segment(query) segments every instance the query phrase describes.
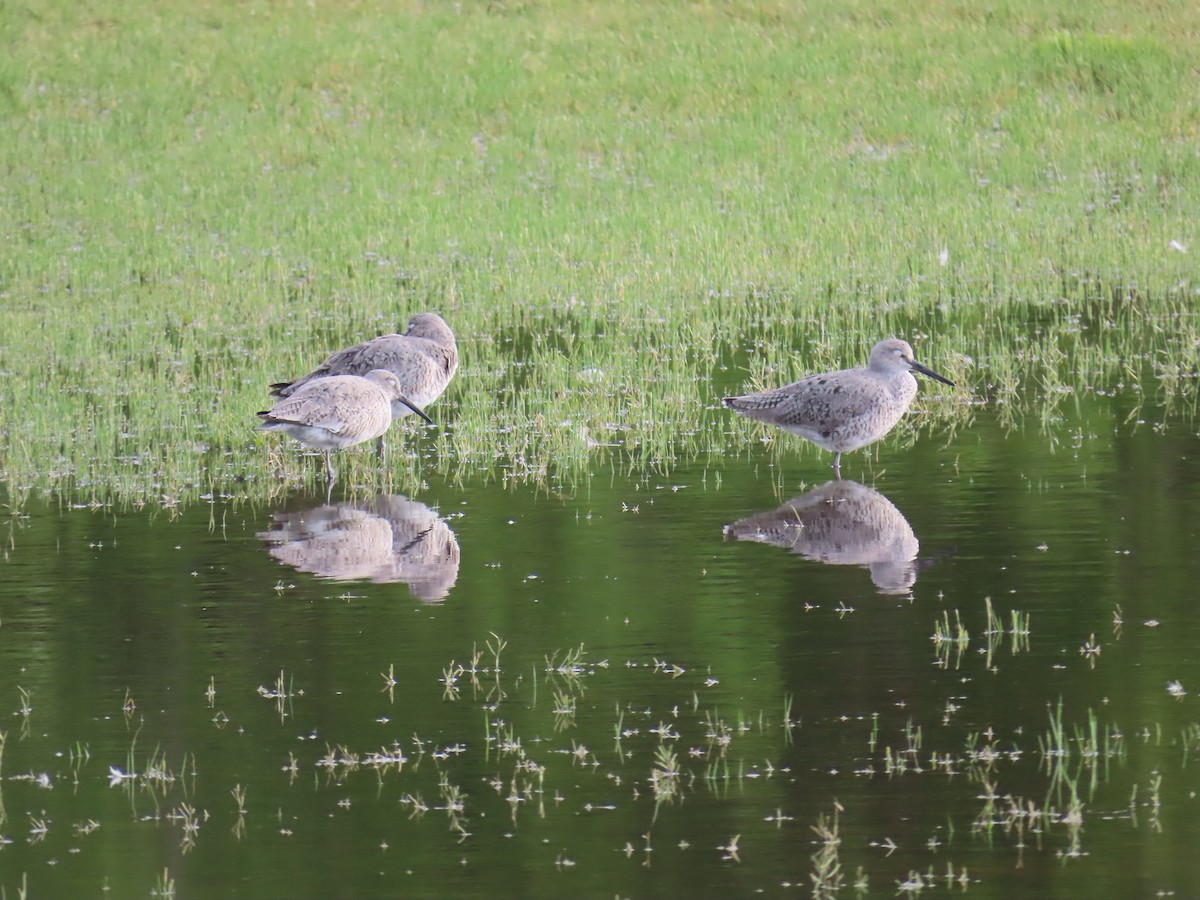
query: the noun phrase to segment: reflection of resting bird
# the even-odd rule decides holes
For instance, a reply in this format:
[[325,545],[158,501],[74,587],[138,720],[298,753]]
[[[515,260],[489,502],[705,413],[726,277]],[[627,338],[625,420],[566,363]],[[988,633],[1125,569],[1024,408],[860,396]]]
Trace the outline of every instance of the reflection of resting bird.
[[389,577],[384,573],[376,574],[375,581],[402,581],[408,584],[413,594],[421,600],[430,601],[443,599],[456,582],[460,563],[460,549],[455,534],[441,517],[427,505],[398,495],[380,494],[370,505],[374,511],[391,523],[393,534],[393,552]]
[[873,489],[850,480],[834,480],[786,503],[775,510],[756,514],[724,527],[725,538],[765,543],[786,548],[807,558],[830,564],[863,566],[868,568],[879,593],[906,594],[916,581],[919,543],[907,520],[887,498]]
[[858,449],[882,438],[896,425],[917,393],[917,383],[911,372],[919,372],[953,387],[953,382],[915,361],[911,346],[903,340],[892,338],[874,345],[867,366],[812,375],[780,388],[723,399],[724,405],[746,417],[772,425],[811,441],[821,448],[834,452],[833,470],[840,474],[840,454]]
[[321,506],[294,513],[275,513],[270,530],[258,534],[259,539],[272,543],[270,555],[300,571],[335,580],[373,579],[376,573],[390,567],[393,548],[392,528],[386,520],[346,504]]
[[310,382],[277,403],[270,410],[256,413],[263,420],[258,430],[284,432],[304,445],[321,450],[325,456],[327,477],[331,483],[336,479],[331,457],[331,450],[343,449],[383,435],[392,423],[392,403],[401,403],[430,421],[423,411],[404,396],[398,378],[387,370],[372,370],[363,377],[352,375],[331,376]]
[[460,550],[454,533],[435,511],[424,504],[396,495],[381,495],[369,502],[318,506],[312,509],[274,514],[270,528],[257,536],[272,545],[269,553],[278,560],[303,572],[336,580],[370,580],[377,583],[404,582],[415,597],[424,601],[437,601],[446,597],[458,578]]
[[410,403],[392,400],[392,418],[401,418],[416,408],[425,409],[443,393],[459,365],[455,336],[442,318],[430,312],[413,316],[403,334],[388,334],[335,352],[309,374],[298,379],[272,384],[270,388],[273,395],[286,398],[315,380],[334,375],[364,375],[375,369],[389,370],[399,379],[402,394]]

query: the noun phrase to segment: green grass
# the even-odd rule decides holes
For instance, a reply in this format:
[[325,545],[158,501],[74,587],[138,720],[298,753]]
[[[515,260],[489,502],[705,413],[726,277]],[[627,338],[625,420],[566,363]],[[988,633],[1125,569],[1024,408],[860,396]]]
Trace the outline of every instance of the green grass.
[[[0,315],[0,478],[14,494],[48,488],[151,501],[212,491],[253,498],[273,489],[279,470],[311,482],[317,467],[251,433],[267,382],[305,371],[331,349],[398,326],[415,310],[438,309],[462,338],[463,368],[434,416],[451,428],[421,437],[419,459],[391,460],[392,478],[419,480],[422,464],[463,477],[549,478],[598,466],[667,468],[684,456],[740,450],[756,431],[709,408],[722,391],[858,362],[886,332],[916,337],[923,360],[969,385],[959,396],[927,392],[939,428],[969,424],[968,395],[1044,420],[1070,391],[1121,390],[1191,410],[1199,362],[1195,314],[1200,122],[1200,9],[1189,3],[944,2],[917,9],[889,2],[586,4],[32,3],[0,6],[0,167]],[[365,453],[348,453],[340,463],[359,479],[379,478]]]

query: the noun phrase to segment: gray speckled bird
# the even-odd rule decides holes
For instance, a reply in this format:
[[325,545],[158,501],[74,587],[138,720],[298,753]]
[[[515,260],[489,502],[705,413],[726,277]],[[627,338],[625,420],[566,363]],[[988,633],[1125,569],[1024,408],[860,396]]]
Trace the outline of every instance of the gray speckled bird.
[[880,439],[890,431],[908,408],[917,391],[917,385],[912,373],[918,372],[951,386],[953,382],[914,360],[911,346],[904,340],[891,338],[874,345],[867,366],[812,375],[781,388],[723,399],[724,405],[749,418],[776,426],[834,452],[833,470],[840,475],[840,455],[858,449]]
[[309,382],[287,396],[269,410],[256,413],[263,420],[258,430],[283,432],[305,445],[324,452],[328,480],[332,483],[336,478],[330,451],[343,449],[383,435],[391,425],[393,404],[398,403],[430,422],[423,410],[404,395],[400,382],[391,371],[373,370],[361,377],[356,375],[334,375]]
[[458,354],[454,335],[444,320],[434,313],[421,313],[411,317],[404,334],[388,334],[335,352],[310,373],[296,380],[276,383],[269,386],[273,396],[287,397],[317,380],[336,375],[365,375],[371,371],[381,369],[392,372],[399,380],[405,401],[393,400],[391,406],[392,418],[407,416],[414,406],[423,409],[434,402],[443,392],[454,375],[458,365]]

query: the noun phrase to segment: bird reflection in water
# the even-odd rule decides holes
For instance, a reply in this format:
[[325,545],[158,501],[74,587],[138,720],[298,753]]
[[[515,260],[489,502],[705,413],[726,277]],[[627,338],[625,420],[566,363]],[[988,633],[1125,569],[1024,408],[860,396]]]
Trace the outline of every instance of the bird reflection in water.
[[834,480],[787,502],[775,510],[756,514],[725,526],[725,538],[765,543],[783,547],[807,558],[834,565],[855,565],[867,568],[878,591],[884,594],[907,594],[916,582],[919,543],[908,521],[888,499],[873,489],[850,480]]
[[271,545],[268,552],[278,560],[298,570],[334,580],[368,580],[378,583],[404,582],[414,596],[425,602],[444,600],[457,580],[461,554],[456,536],[442,518],[427,505],[398,495],[382,494],[370,500],[321,505],[307,510],[275,513],[269,530],[256,535]]

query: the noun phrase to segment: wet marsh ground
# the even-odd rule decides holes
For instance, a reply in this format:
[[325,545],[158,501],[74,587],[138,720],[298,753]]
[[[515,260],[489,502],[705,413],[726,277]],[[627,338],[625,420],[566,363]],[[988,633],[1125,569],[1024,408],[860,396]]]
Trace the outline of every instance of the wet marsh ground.
[[[987,417],[977,425],[1012,456],[955,469],[953,451],[922,440],[858,487],[896,510],[919,543],[909,590],[878,585],[870,565],[730,539],[725,526],[810,493],[799,477],[826,473],[817,459],[777,464],[766,447],[751,460],[682,467],[668,479],[593,478],[585,495],[555,497],[536,485],[427,483],[419,500],[359,499],[335,521],[322,494],[293,494],[272,508],[202,502],[171,514],[33,506],[10,526],[0,607],[5,638],[0,674],[11,687],[3,764],[5,889],[144,894],[173,881],[179,894],[267,896],[872,896],[941,891],[996,898],[1027,892],[1186,893],[1195,882],[1195,754],[1200,748],[1194,618],[1191,435],[1127,426],[1060,452],[1037,432],[1007,433]],[[365,516],[427,524],[435,511],[444,551],[411,558],[411,537],[398,533],[393,578],[330,569],[279,554],[279,522],[324,523],[345,564]],[[858,531],[859,547],[890,555]]]
[[[1195,539],[1197,382],[1200,14],[1192,4],[943,4],[918,10],[883,3],[372,6],[173,4],[75,8],[37,2],[0,7],[0,166],[0,493],[6,509],[0,603],[0,894],[147,896],[874,896],[899,893],[1187,895],[1196,884]],[[307,371],[329,351],[395,328],[429,308],[455,328],[463,364],[426,428],[399,428],[382,463],[365,447],[338,455],[340,482],[327,498],[318,459],[252,431],[269,383]],[[718,397],[864,361],[872,343],[894,333],[959,388],[923,383],[913,411],[885,441],[842,460],[847,484],[828,488],[828,455],[721,410]]]

